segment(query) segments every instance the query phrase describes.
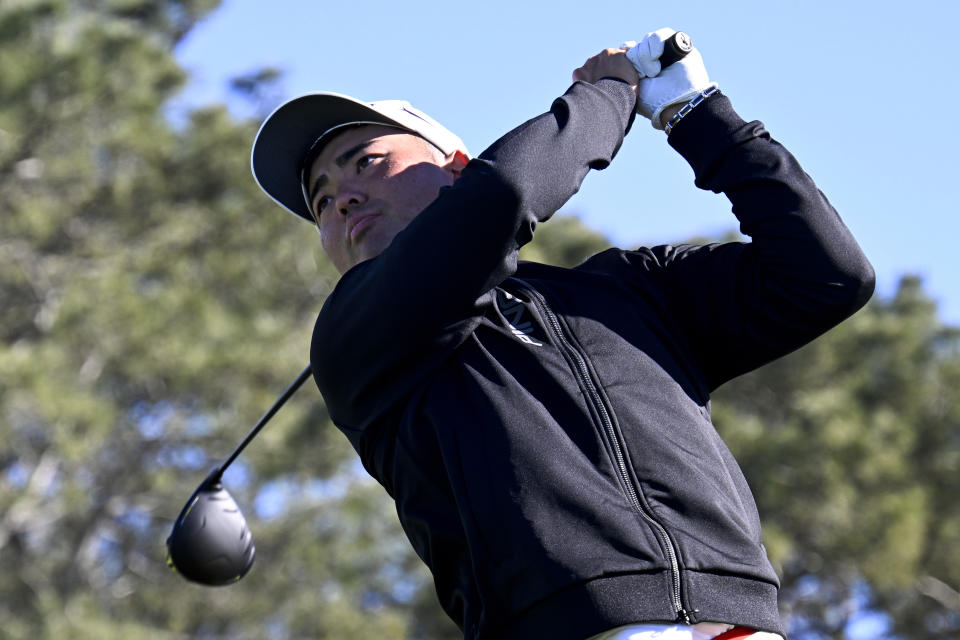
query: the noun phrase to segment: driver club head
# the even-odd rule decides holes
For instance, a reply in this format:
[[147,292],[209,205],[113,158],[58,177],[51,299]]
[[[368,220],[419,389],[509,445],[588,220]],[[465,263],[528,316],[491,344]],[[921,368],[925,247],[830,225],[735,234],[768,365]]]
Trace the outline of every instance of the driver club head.
[[254,561],[255,551],[251,533],[237,504],[220,482],[221,469],[217,468],[201,484],[187,502],[176,521],[167,540],[168,566],[190,581],[209,586],[222,586],[232,584],[240,579],[248,572]]
[[254,560],[255,550],[251,533],[236,503],[220,482],[223,472],[251,442],[266,424],[312,374],[311,365],[307,365],[254,426],[244,439],[221,465],[213,470],[191,496],[179,515],[166,542],[168,551],[167,562],[169,567],[190,581],[209,586],[220,586],[232,584],[242,578],[249,570]]

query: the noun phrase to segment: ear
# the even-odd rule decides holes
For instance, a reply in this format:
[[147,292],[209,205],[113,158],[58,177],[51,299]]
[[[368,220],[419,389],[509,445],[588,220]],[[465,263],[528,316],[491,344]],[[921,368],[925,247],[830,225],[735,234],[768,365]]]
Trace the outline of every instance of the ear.
[[444,159],[444,163],[443,167],[451,172],[456,180],[460,175],[463,169],[469,163],[469,158],[465,152],[461,150],[456,150],[448,154]]

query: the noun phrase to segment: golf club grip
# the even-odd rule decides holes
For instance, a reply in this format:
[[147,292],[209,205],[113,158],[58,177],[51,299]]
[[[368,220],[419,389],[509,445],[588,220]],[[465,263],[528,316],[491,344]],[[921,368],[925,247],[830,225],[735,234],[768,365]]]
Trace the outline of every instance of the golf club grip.
[[659,60],[661,64],[661,71],[676,62],[680,60],[692,51],[693,47],[690,37],[685,32],[676,32],[664,42],[664,51]]

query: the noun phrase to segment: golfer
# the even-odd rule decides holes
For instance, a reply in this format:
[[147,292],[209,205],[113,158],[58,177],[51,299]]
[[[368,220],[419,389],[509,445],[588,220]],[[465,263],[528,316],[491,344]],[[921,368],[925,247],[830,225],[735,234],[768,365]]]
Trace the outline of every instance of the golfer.
[[[758,511],[743,474],[711,423],[710,393],[723,383],[798,348],[860,309],[873,292],[874,272],[836,212],[794,159],[758,122],[744,122],[709,78],[698,50],[662,70],[658,59],[672,30],[659,30],[632,48],[605,49],[573,72],[574,83],[545,112],[512,130],[474,159],[456,136],[409,104],[393,101],[368,103],[326,92],[291,99],[267,118],[253,146],[253,171],[258,182],[277,203],[318,227],[323,248],[342,276],[320,311],[310,348],[313,373],[333,421],[354,446],[367,470],[395,500],[400,522],[417,553],[432,571],[441,605],[468,638],[576,640],[771,638],[784,633],[777,606],[778,579],[763,549]],[[691,165],[699,188],[725,194],[749,242],[605,250],[572,269],[518,261],[518,249],[575,193],[590,170],[609,166],[638,114],[669,134],[663,139]],[[642,187],[636,190],[638,216],[673,214],[645,210]]]

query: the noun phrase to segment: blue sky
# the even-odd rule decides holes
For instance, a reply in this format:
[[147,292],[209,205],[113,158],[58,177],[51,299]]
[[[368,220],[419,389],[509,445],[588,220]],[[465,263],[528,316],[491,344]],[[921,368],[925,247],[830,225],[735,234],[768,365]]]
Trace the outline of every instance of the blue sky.
[[[956,203],[955,156],[960,149],[956,71],[960,61],[943,26],[957,24],[960,3],[926,0],[892,3],[860,1],[688,0],[680,3],[488,0],[482,3],[288,0],[227,0],[182,43],[176,54],[193,78],[179,104],[229,103],[228,78],[266,66],[283,69],[282,98],[317,90],[334,90],[365,99],[406,98],[458,133],[475,154],[515,125],[543,111],[569,84],[571,71],[592,54],[665,25],[688,32],[703,55],[708,71],[745,119],[761,119],[776,138],[791,150],[834,204],[877,269],[879,294],[890,296],[902,274],[918,274],[938,302],[942,321],[960,327],[960,208]],[[737,226],[724,197],[696,190],[689,167],[646,122],[639,119],[611,168],[593,174],[565,208],[621,246],[662,243],[719,234]],[[231,104],[237,116],[246,116],[242,105]]]

